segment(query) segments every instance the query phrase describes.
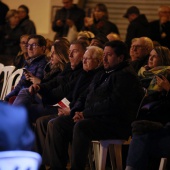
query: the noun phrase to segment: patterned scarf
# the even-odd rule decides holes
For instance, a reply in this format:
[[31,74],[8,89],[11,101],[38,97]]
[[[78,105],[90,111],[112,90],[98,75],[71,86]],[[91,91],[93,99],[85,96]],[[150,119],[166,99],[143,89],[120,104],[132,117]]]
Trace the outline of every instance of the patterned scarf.
[[141,77],[142,80],[146,79],[146,80],[150,79],[150,82],[148,88],[147,87],[148,93],[152,94],[150,93],[152,93],[161,91],[160,87],[157,84],[156,80],[156,76],[158,76],[162,75],[166,77],[167,79],[167,77],[170,72],[170,66],[160,66],[153,68],[149,70],[147,70],[143,67],[142,66],[138,73],[138,76]]

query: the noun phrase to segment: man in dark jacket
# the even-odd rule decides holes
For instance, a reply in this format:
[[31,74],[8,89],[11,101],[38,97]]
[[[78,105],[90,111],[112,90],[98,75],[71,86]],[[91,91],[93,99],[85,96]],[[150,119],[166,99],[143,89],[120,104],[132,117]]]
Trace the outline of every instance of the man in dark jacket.
[[135,38],[146,36],[147,38],[149,35],[149,24],[147,19],[145,15],[144,14],[140,14],[140,13],[139,9],[135,6],[131,6],[124,15],[123,17],[127,18],[129,20],[130,24],[128,25],[126,37],[125,42],[128,46],[128,48],[130,48],[131,42],[132,39]]
[[[128,139],[129,135],[131,135],[131,123],[135,118],[136,112],[142,96],[143,92],[136,74],[126,61],[128,57],[128,51],[126,45],[121,41],[112,41],[105,44],[103,59],[104,69],[103,71],[96,75],[89,87],[89,91],[84,104],[83,103],[84,99],[78,102],[83,104],[76,104],[74,110],[71,110],[71,115],[67,116],[61,116],[55,119],[53,123],[53,138],[51,142],[50,148],[51,158],[51,163],[50,168],[63,170],[66,168],[67,160],[68,145],[71,140],[72,144],[71,167],[72,170],[81,170],[85,169],[86,160],[88,153],[90,142],[93,140],[116,139],[116,138],[123,139]],[[81,109],[77,108],[81,105]]]
[[61,9],[57,10],[55,18],[52,24],[52,28],[56,33],[55,40],[58,37],[67,37],[67,36],[69,29],[70,28],[74,26],[76,27],[77,31],[80,31],[83,26],[84,21],[85,13],[82,9],[78,8],[78,6],[74,4],[73,5],[73,0],[62,0],[63,5],[64,5]]

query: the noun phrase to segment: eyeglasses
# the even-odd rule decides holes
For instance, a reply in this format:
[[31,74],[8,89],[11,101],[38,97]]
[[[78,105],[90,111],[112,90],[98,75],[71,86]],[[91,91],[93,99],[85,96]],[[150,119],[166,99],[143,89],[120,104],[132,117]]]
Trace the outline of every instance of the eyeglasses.
[[28,44],[27,43],[26,48],[30,48],[34,49],[38,47],[39,46],[41,45],[34,43],[32,44]]
[[132,44],[131,49],[140,49],[144,47],[145,46],[139,45],[133,45]]

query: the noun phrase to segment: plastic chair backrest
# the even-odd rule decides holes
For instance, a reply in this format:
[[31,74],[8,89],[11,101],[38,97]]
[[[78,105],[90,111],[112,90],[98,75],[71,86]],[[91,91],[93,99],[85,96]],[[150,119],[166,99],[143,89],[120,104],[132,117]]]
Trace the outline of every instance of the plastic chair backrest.
[[12,89],[12,87],[15,87],[18,83],[21,78],[21,77],[23,73],[23,69],[17,69],[16,71],[11,74],[8,80],[6,90],[6,94],[10,93]]
[[10,75],[11,75],[15,68],[15,66],[5,66],[2,70],[2,72],[4,72],[3,84],[1,94],[1,100],[3,100],[6,95],[7,87],[6,86]]
[[42,160],[41,155],[35,152],[29,151],[13,150],[15,151],[4,151],[0,152],[0,170],[38,170],[41,164]]
[[3,67],[2,72],[4,72],[3,83],[1,94],[1,100],[3,100],[6,95],[6,89],[7,91],[6,87],[8,80],[13,71],[14,71],[15,67],[16,66],[4,66],[4,69]]
[[0,75],[4,67],[4,64],[0,63]]

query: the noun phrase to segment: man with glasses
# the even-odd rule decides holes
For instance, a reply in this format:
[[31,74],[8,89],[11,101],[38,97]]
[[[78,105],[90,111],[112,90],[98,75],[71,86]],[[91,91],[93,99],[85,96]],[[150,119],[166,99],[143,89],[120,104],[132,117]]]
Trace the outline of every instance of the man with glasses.
[[149,23],[150,25],[150,38],[154,41],[155,41],[159,42],[162,46],[166,46],[166,47],[170,48],[170,7],[168,6],[162,6],[158,9],[158,13],[159,19],[151,22]]
[[27,59],[24,67],[27,72],[24,72],[19,82],[15,88],[15,89],[10,92],[5,98],[5,101],[9,101],[9,99],[13,96],[17,96],[20,90],[24,88],[29,87],[32,83],[30,80],[30,76],[34,76],[40,78],[38,79],[42,79],[44,76],[44,68],[47,63],[45,54],[46,45],[46,41],[44,37],[40,35],[31,35],[28,37],[28,41],[26,46],[28,51],[28,59]]
[[69,29],[70,28],[76,26],[74,27],[78,30],[76,31],[80,31],[83,26],[84,21],[85,13],[82,9],[78,8],[78,6],[74,4],[73,5],[73,0],[62,0],[63,6],[61,9],[57,10],[55,18],[52,24],[52,28],[56,33],[55,40],[58,37],[67,37]]
[[132,39],[132,41],[130,49],[131,64],[135,70],[137,73],[139,69],[146,64],[147,64],[148,59],[150,52],[153,48],[153,43],[151,39],[147,37],[139,37],[141,38],[136,38]]

